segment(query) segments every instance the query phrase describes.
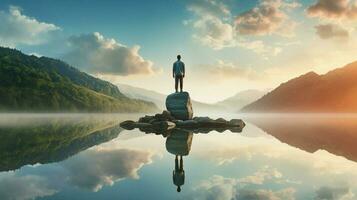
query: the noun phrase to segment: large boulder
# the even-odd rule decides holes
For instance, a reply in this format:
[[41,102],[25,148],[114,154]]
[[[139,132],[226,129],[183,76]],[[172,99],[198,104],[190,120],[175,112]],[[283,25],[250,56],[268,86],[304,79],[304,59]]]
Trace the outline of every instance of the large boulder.
[[178,93],[174,93],[167,96],[166,101],[166,107],[167,109],[175,119],[186,120],[192,119],[193,115],[193,112],[191,100],[188,92],[180,92]]

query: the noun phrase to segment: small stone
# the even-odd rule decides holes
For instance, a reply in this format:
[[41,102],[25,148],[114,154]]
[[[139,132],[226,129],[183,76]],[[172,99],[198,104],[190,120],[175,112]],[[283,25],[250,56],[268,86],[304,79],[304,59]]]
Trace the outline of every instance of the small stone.
[[131,130],[135,128],[134,123],[135,125],[135,122],[131,120],[128,120],[120,123],[120,127],[125,128],[123,129]]
[[226,120],[222,118],[219,118],[215,120],[216,122],[223,123],[227,123],[227,121]]

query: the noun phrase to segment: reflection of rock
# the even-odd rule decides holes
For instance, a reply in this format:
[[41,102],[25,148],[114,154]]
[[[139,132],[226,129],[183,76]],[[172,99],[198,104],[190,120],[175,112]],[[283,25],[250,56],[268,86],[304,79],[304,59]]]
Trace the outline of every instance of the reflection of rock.
[[166,143],[166,147],[167,151],[175,155],[178,155],[185,156],[189,154],[191,147],[193,135],[193,133],[186,130],[174,129],[168,137],[167,136]]
[[177,119],[184,120],[192,119],[193,115],[193,111],[190,97],[188,92],[181,92],[179,93],[174,93],[167,96],[166,101],[166,107],[169,112],[170,110],[171,115]]

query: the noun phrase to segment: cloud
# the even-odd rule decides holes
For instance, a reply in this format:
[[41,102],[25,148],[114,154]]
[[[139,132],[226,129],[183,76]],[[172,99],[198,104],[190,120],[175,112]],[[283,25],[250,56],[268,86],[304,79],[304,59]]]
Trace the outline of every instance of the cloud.
[[243,38],[243,36],[254,35],[269,35],[273,33],[281,36],[288,37],[294,36],[294,30],[297,25],[297,23],[289,19],[285,12],[301,5],[295,2],[287,3],[280,0],[263,0],[254,8],[236,16],[232,14],[231,10],[222,2],[214,0],[204,0],[200,1],[196,0],[188,4],[187,9],[195,14],[196,18],[192,20],[185,20],[183,24],[192,26],[195,31],[193,38],[201,43],[202,45],[210,47],[215,50],[219,50],[230,47],[240,47],[248,49],[260,54],[264,54],[264,57],[274,55],[279,52],[278,48],[268,46],[259,40],[253,41],[247,41],[247,38]]
[[233,63],[230,62],[226,62],[222,60],[218,60],[216,64],[206,65],[202,66],[209,74],[217,79],[234,79],[238,78],[251,80],[249,79],[257,79],[261,78],[261,75],[260,75],[255,71],[251,68],[245,67],[247,68],[237,66]]
[[193,26],[197,31],[197,33],[193,35],[194,38],[202,43],[203,45],[208,46],[216,50],[218,50],[227,47],[231,47],[235,45],[234,36],[234,32],[233,27],[229,24],[224,22],[218,18],[216,17],[211,16],[207,16],[201,18],[194,22]]
[[315,26],[316,32],[317,35],[322,39],[327,39],[334,38],[345,39],[349,37],[349,32],[338,25],[334,24],[322,24],[324,25],[319,25]]
[[69,182],[76,186],[96,191],[100,190],[105,185],[113,185],[117,181],[127,178],[137,179],[138,177],[137,171],[145,164],[151,163],[152,154],[149,152],[136,150],[122,149],[118,149],[116,150],[90,150],[64,162],[63,166],[69,173],[68,178]]
[[314,198],[316,200],[346,200],[353,199],[354,195],[350,189],[349,187],[329,187],[323,186],[325,187],[320,187],[316,192],[316,194]]
[[235,27],[239,34],[244,35],[265,35],[274,33],[283,36],[293,36],[293,30],[297,23],[290,21],[288,15],[286,15],[285,10],[297,7],[301,5],[295,2],[293,3],[286,3],[280,0],[263,0],[259,5],[237,16],[235,22]]
[[295,189],[291,188],[287,188],[275,191],[271,190],[261,189],[250,189],[246,187],[242,187],[236,179],[230,178],[226,178],[218,175],[214,175],[209,179],[201,182],[197,187],[193,189],[193,193],[184,199],[201,199],[222,200],[226,199],[247,200],[294,200]]
[[38,21],[37,19],[24,15],[19,7],[10,6],[8,11],[0,11],[0,45],[13,47],[20,44],[29,45],[35,45],[40,44],[46,42],[49,38],[51,33],[55,31],[60,29],[59,27],[53,24]]
[[231,13],[227,6],[222,2],[213,0],[190,0],[187,9],[192,12],[193,12],[197,15],[204,16],[208,15],[211,16],[222,16],[226,17],[230,15]]
[[318,0],[315,4],[310,6],[307,10],[308,15],[312,17],[316,17],[334,19],[342,18],[351,19],[355,19],[357,16],[357,3],[355,0],[349,1],[351,0]]
[[157,71],[153,66],[153,62],[146,60],[139,54],[140,46],[128,47],[119,43],[113,39],[108,39],[99,33],[95,32],[90,34],[84,34],[77,36],[73,36],[68,39],[68,42],[71,49],[63,58],[64,60],[77,67],[87,72],[106,75],[119,75],[124,76],[138,74],[145,74],[143,75],[151,74]]
[[15,199],[17,200],[34,199],[40,197],[48,196],[52,195],[58,191],[48,188],[48,181],[41,177],[32,175],[22,176],[16,176],[11,174],[4,176],[0,177],[0,200],[11,200]]

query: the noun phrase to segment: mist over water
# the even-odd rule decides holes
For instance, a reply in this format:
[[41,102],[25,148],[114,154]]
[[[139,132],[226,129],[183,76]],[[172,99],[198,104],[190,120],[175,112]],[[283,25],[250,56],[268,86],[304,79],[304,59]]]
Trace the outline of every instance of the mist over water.
[[[246,125],[241,133],[224,132],[194,133],[186,132],[174,133],[168,136],[142,133],[138,130],[123,130],[118,124],[126,119],[137,120],[142,114],[0,114],[0,199],[125,199],[129,198],[134,199],[250,199],[258,197],[262,199],[330,199],[356,199],[357,189],[355,182],[357,175],[357,114],[243,114],[199,113],[198,116],[222,117],[228,120],[234,118],[242,118]],[[173,171],[175,171],[175,154],[182,154],[183,169],[185,174],[184,183],[179,194],[173,180]]]

